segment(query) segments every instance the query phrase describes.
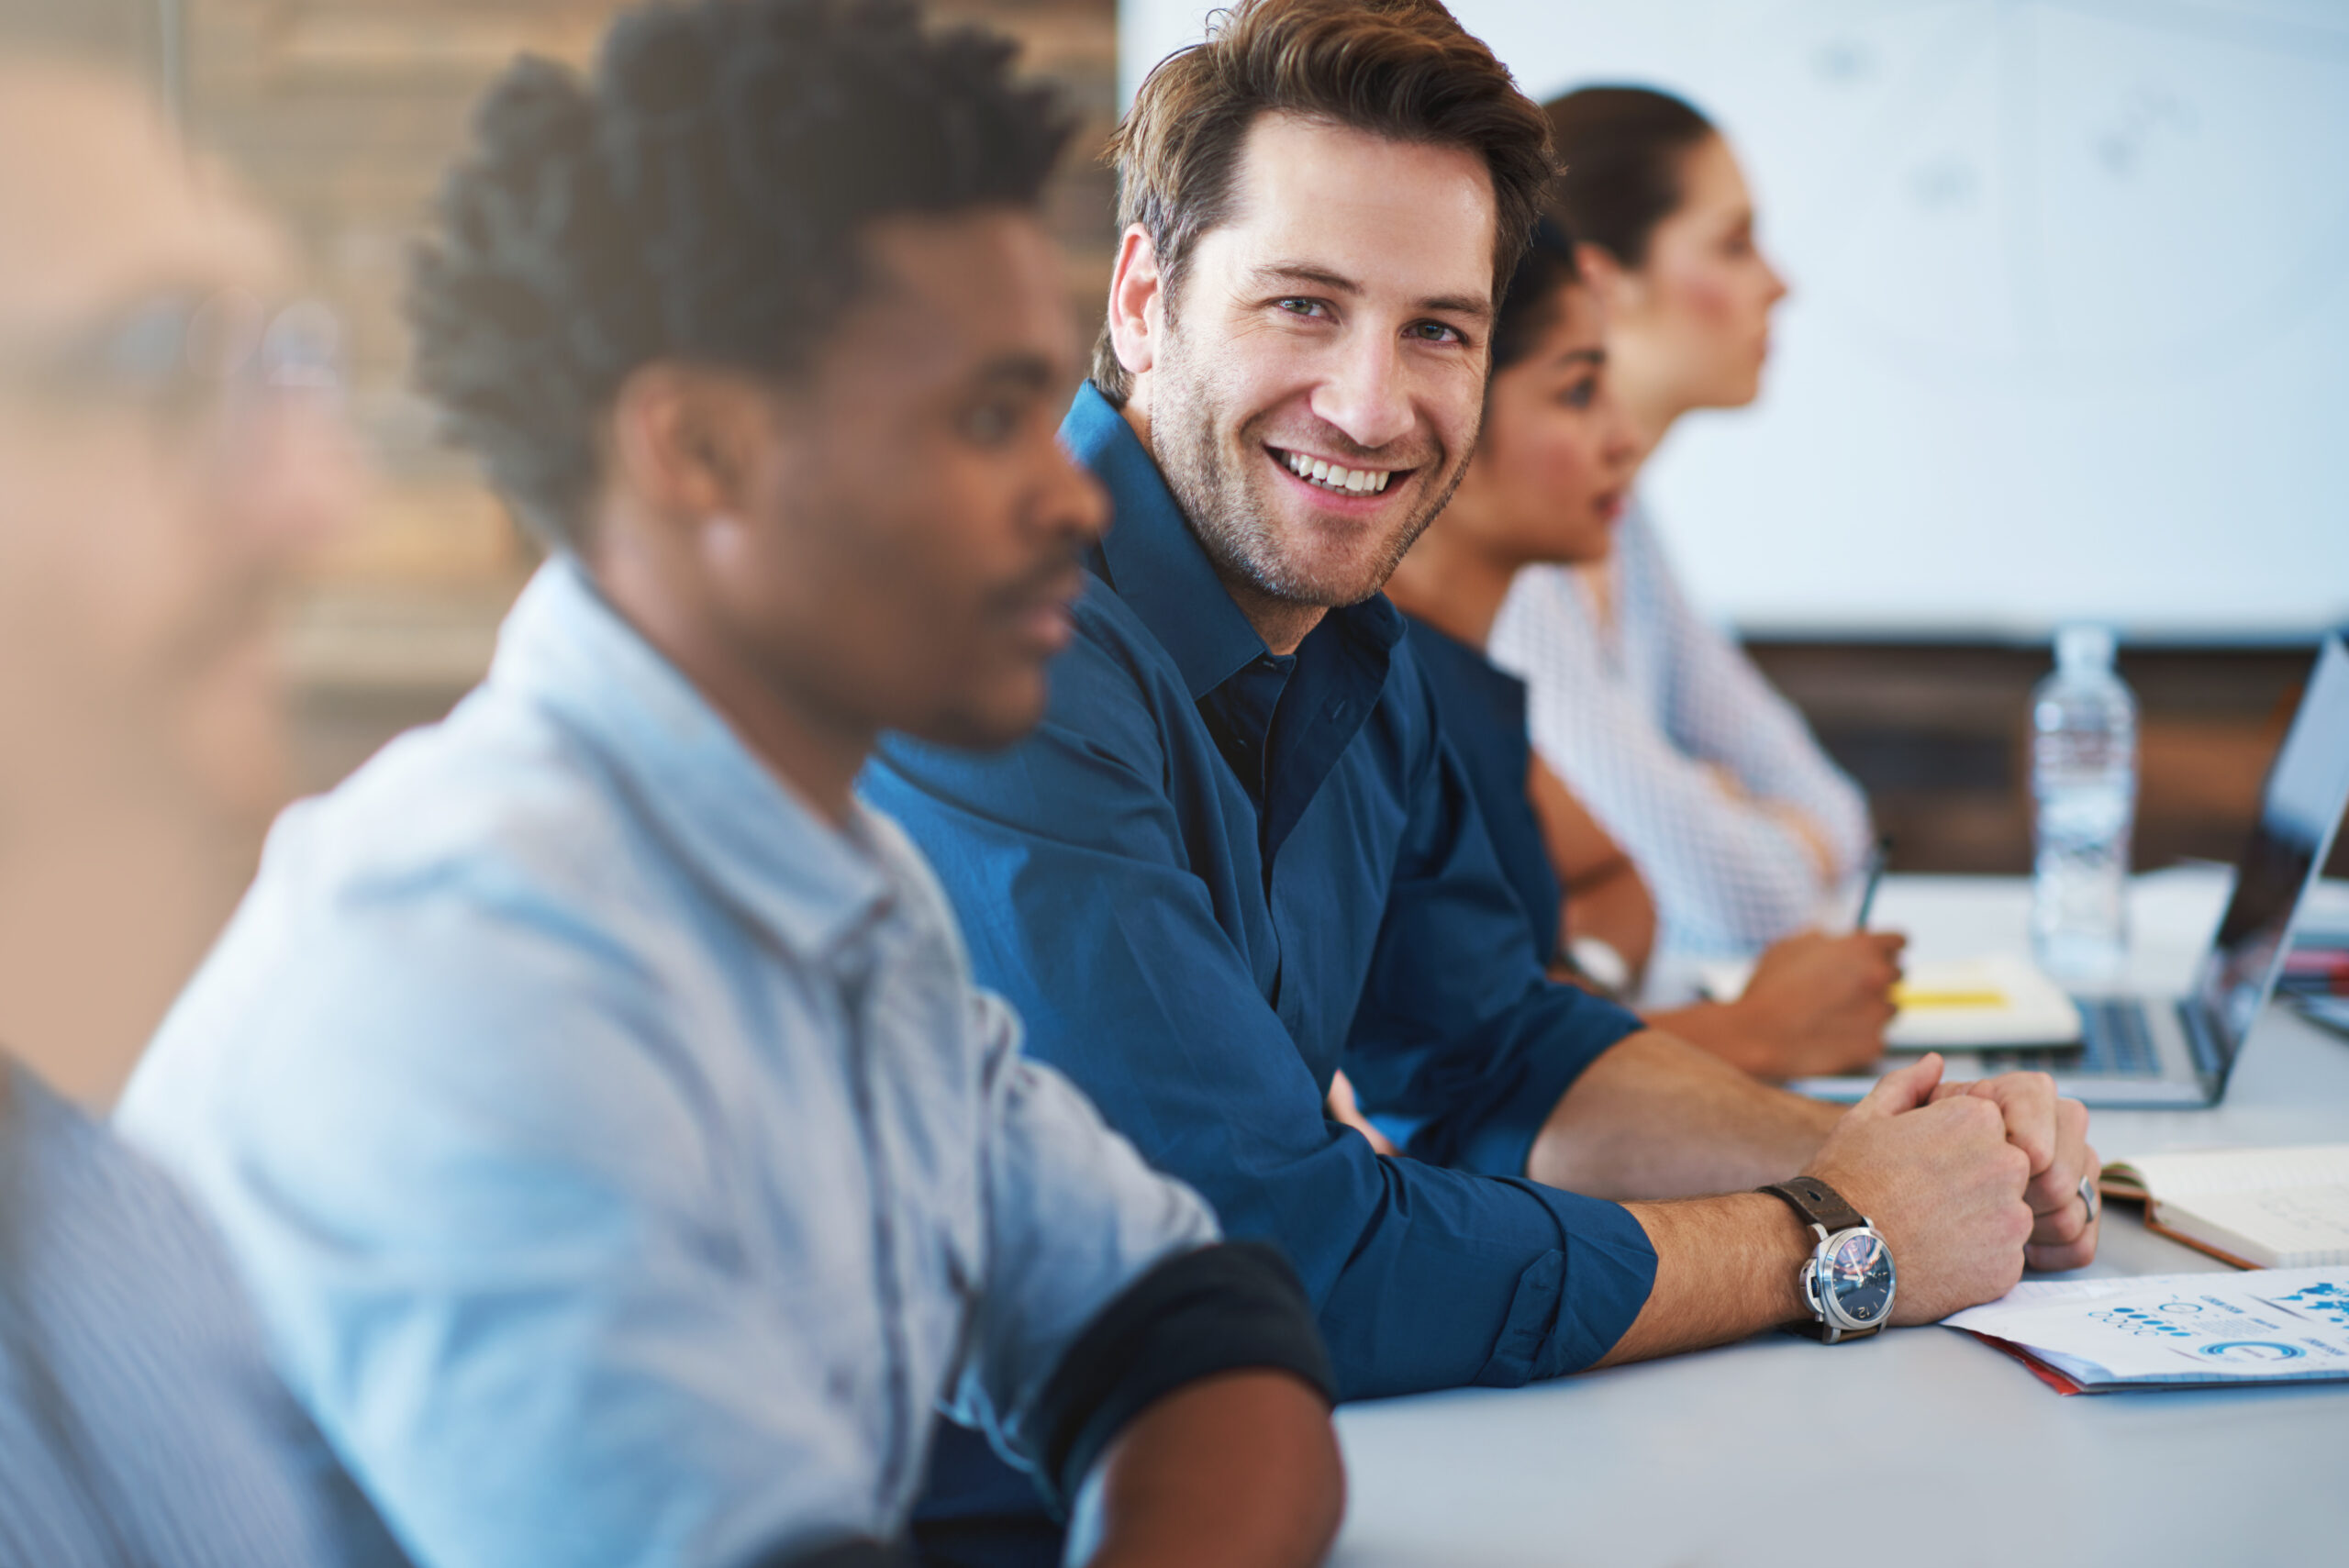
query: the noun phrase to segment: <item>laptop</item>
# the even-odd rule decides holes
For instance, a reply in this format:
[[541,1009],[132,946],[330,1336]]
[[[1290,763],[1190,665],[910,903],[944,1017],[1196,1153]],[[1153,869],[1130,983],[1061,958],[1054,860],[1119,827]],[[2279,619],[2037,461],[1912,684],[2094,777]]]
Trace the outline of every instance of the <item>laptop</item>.
[[[1949,1076],[1962,1080],[2019,1069],[2053,1073],[2060,1092],[2098,1108],[2202,1107],[2219,1103],[2247,1036],[2276,987],[2299,908],[2319,876],[2349,800],[2349,653],[2338,638],[2326,638],[2297,714],[2264,785],[2259,818],[2239,862],[2230,902],[2185,995],[2122,993],[2073,997],[2081,1016],[2082,1038],[2078,1049],[1947,1051]],[[1789,1086],[1823,1098],[1855,1101],[1876,1082],[1872,1075],[1800,1080]]]

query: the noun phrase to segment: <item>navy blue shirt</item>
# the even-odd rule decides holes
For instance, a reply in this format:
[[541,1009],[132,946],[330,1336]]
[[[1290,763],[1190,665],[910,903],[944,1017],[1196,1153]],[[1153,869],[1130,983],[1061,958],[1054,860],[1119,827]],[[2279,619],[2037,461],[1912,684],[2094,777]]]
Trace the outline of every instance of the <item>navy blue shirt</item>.
[[[1049,715],[1034,737],[986,757],[891,740],[863,785],[925,850],[961,915],[976,972],[1025,1016],[1030,1052],[1067,1073],[1149,1160],[1206,1194],[1232,1236],[1272,1239],[1293,1258],[1316,1305],[1346,1397],[1556,1376],[1589,1364],[1614,1344],[1647,1298],[1656,1262],[1642,1229],[1622,1207],[1537,1184],[1522,1174],[1532,1140],[1559,1097],[1594,1057],[1642,1026],[1633,1015],[1544,977],[1531,924],[1502,871],[1395,608],[1382,597],[1328,615],[1289,659],[1275,658],[1224,589],[1149,455],[1119,415],[1089,385],[1079,393],[1061,436],[1111,491],[1117,523],[1092,556],[1074,645],[1054,663]],[[1367,1107],[1406,1134],[1408,1159],[1385,1159],[1323,1112],[1326,1089],[1342,1063]]]
[[1460,762],[1500,864],[1532,928],[1537,950],[1546,962],[1556,953],[1563,911],[1563,894],[1528,791],[1532,751],[1527,725],[1527,684],[1494,664],[1484,653],[1415,616],[1405,615],[1411,642],[1449,742]]

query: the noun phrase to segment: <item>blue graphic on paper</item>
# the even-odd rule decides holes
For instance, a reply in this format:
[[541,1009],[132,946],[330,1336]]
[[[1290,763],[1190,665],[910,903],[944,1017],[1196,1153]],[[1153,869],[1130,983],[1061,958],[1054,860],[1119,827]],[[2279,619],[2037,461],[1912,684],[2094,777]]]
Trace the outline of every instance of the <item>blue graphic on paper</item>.
[[2178,1303],[2174,1300],[2151,1310],[2133,1305],[2123,1305],[2090,1313],[2090,1319],[2118,1331],[2143,1338],[2157,1338],[2188,1341],[2196,1337],[2194,1329],[2155,1315],[2171,1311]]
[[2291,1293],[2268,1298],[2276,1305],[2342,1329],[2349,1329],[2349,1285],[2323,1280]]
[[2207,1343],[2197,1348],[2201,1355],[2224,1362],[2269,1362],[2302,1358],[2307,1352],[2299,1346],[2277,1341],[2246,1340],[2224,1340]]

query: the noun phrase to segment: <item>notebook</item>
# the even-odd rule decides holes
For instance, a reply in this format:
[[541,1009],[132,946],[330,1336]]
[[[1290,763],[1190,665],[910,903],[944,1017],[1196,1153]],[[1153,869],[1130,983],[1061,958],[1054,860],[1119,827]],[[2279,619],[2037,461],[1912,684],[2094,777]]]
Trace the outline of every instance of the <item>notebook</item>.
[[[1982,1049],[1988,1047],[2063,1047],[2080,1043],[2083,1018],[2069,995],[2029,961],[2011,954],[1989,954],[1960,960],[1920,962],[1909,964],[1892,996],[1898,1010],[1885,1035],[1885,1050],[1894,1052]],[[1742,994],[1753,973],[1752,963],[1723,962],[1704,964],[1698,976],[1701,992],[1710,999],[1731,1002]]]
[[2048,1385],[2065,1394],[2262,1383],[2349,1380],[2349,1269],[2315,1268],[2285,1271],[2026,1282],[1998,1301],[1954,1313],[1943,1325],[1972,1334],[2021,1362]]
[[2242,1268],[2287,1268],[2349,1264],[2349,1144],[2281,1148],[2207,1151],[2148,1155],[2104,1165],[2099,1186],[2107,1195],[2144,1200],[2146,1227]]
[[2311,1021],[2338,1034],[2349,1037],[2349,997],[2325,996],[2299,996],[2291,999],[2296,1009]]

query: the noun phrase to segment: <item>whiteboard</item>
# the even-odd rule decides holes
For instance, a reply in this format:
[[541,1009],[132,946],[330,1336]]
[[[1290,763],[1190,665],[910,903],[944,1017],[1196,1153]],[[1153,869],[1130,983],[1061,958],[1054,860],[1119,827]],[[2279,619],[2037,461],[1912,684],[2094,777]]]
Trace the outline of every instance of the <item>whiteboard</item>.
[[[2060,620],[2099,618],[2134,640],[2294,641],[2349,621],[2349,0],[1461,0],[1452,7],[1541,98],[1590,81],[1648,83],[1687,95],[1729,132],[1757,195],[1763,243],[1796,290],[1779,310],[1763,398],[1753,408],[1684,418],[1642,477],[1642,489],[1697,602],[1751,635],[2040,638]],[[1123,0],[1121,89],[1203,28],[1198,0]]]

